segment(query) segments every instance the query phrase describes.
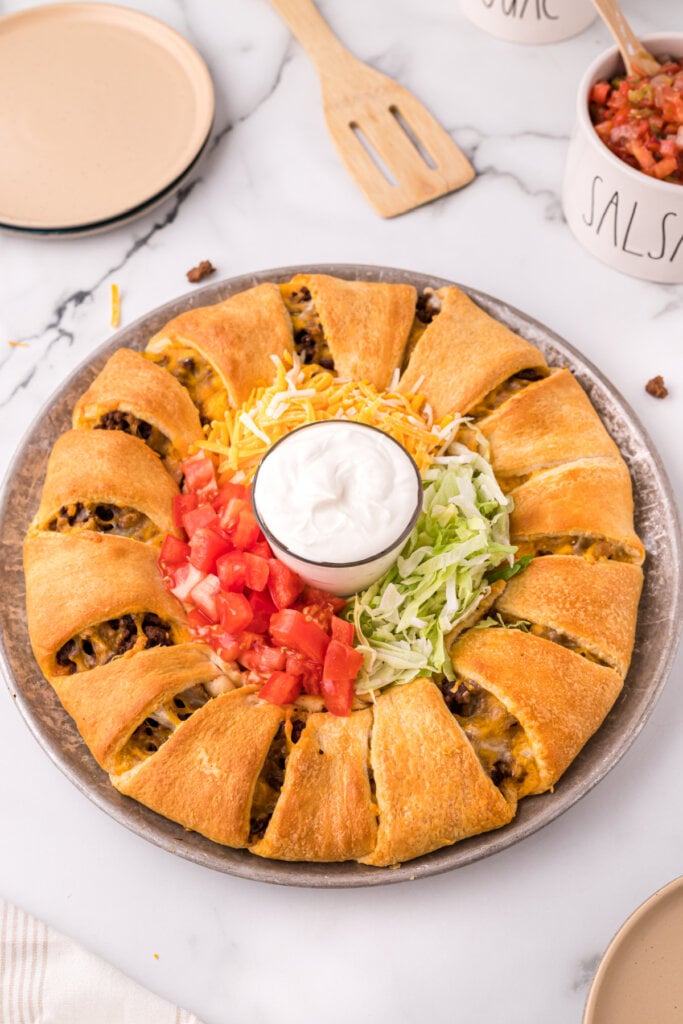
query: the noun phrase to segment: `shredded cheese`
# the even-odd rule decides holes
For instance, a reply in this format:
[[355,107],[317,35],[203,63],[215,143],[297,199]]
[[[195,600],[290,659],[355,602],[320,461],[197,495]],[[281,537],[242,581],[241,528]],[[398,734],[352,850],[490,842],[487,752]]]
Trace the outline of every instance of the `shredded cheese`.
[[118,284],[113,283],[111,286],[111,313],[110,322],[111,326],[115,328],[120,325],[120,296]]
[[213,422],[207,439],[200,446],[219,456],[219,472],[239,481],[251,480],[266,450],[281,437],[295,428],[317,420],[346,419],[375,426],[391,436],[409,451],[421,471],[426,469],[454,438],[462,421],[450,417],[434,425],[431,410],[420,394],[405,395],[394,391],[380,392],[368,382],[345,380],[315,364],[304,365],[295,354],[286,357],[286,361],[272,356],[277,373],[271,386],[254,389],[244,405],[226,412],[224,419]]

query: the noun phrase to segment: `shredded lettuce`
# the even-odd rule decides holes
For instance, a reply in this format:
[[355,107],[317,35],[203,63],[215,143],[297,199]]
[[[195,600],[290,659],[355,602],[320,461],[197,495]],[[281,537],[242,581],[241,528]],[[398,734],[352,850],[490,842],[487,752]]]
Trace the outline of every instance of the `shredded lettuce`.
[[443,674],[450,679],[455,678],[446,647],[446,637],[461,620],[471,613],[490,590],[490,573],[501,565],[512,566],[515,549],[509,542],[509,516],[513,502],[503,494],[486,459],[458,442],[424,474],[423,510],[396,563],[378,581],[351,599],[345,616],[354,622],[359,649],[365,661],[355,688],[360,692],[368,692],[393,683],[406,683],[421,675]]

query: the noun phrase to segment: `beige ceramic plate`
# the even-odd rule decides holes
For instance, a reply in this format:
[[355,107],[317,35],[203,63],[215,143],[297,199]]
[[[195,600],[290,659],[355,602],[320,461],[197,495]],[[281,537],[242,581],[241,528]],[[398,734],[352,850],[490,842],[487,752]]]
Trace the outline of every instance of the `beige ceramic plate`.
[[63,3],[32,8],[0,19],[0,197],[0,224],[25,229],[52,230],[80,228],[122,216],[148,202],[180,178],[202,149],[213,122],[214,96],[210,74],[198,53],[185,39],[163,23],[131,9],[98,3]]
[[683,1019],[683,875],[658,891],[636,910],[621,928],[608,948],[595,977],[585,1010],[584,1024],[679,1024]]

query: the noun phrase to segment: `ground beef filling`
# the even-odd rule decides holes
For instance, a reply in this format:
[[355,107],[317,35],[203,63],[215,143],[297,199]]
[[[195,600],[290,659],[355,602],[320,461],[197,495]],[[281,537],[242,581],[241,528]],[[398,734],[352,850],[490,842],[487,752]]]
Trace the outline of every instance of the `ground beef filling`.
[[126,771],[156,753],[182,722],[186,721],[212,698],[203,684],[197,684],[183,691],[153,711],[137,728],[121,752],[118,771]]
[[602,538],[581,536],[577,537],[560,536],[562,537],[541,537],[528,540],[514,540],[517,547],[517,558],[526,555],[538,556],[553,555],[567,555],[580,556],[591,562],[607,560],[624,561],[633,561],[632,557],[620,546]]
[[56,675],[69,675],[99,667],[130,651],[136,651],[158,646],[169,646],[173,644],[171,624],[164,621],[153,612],[127,614],[101,623],[85,630],[68,640],[56,653]]
[[455,684],[445,680],[442,688],[446,704],[463,729],[484,769],[496,786],[500,788],[507,800],[516,800],[532,791],[538,783],[538,773],[532,749],[518,720],[508,712],[504,705],[476,682],[469,680],[456,680]]
[[127,506],[123,507],[108,503],[90,504],[78,502],[64,505],[48,524],[47,528],[52,531],[63,533],[68,532],[90,531],[128,537],[145,542],[151,540],[159,534],[159,530],[149,518],[138,510]]
[[280,285],[281,295],[292,320],[295,351],[304,364],[315,363],[329,370],[334,370],[334,362],[324,334],[323,328],[309,289],[305,287],[294,289],[290,284]]
[[487,394],[468,414],[478,419],[486,417],[510,398],[524,389],[530,384],[547,376],[547,371],[541,368],[534,368],[521,371],[506,380]]
[[250,832],[249,842],[253,843],[264,836],[279,796],[284,780],[287,758],[291,743],[298,741],[305,722],[296,728],[296,739],[294,739],[294,731],[295,719],[288,739],[288,730],[285,723],[281,723],[274,738],[263,766],[256,783],[251,809]]
[[228,395],[218,375],[210,363],[194,349],[178,343],[165,347],[161,352],[145,352],[148,358],[171,373],[188,392],[191,399],[199,412],[202,425],[207,425],[214,421],[223,419],[228,407]]
[[119,410],[111,410],[101,416],[98,422],[94,425],[94,429],[118,430],[140,438],[164,459],[170,455],[172,446],[169,438],[158,429],[147,422],[140,419],[130,412],[126,412]]
[[[599,656],[593,653],[580,643],[563,632],[545,625],[528,623],[525,630],[533,635],[537,636],[559,645],[597,664],[602,665],[607,664]],[[518,620],[512,619],[508,616],[500,616],[505,623],[514,625]]]
[[403,369],[405,369],[416,345],[429,325],[441,310],[441,300],[433,289],[427,288],[417,299],[414,319],[403,354]]

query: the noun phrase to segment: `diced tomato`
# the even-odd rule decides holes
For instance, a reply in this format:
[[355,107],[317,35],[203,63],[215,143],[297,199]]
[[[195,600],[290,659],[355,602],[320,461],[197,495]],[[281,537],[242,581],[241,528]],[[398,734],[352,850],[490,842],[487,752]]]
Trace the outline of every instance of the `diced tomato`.
[[346,717],[350,714],[354,695],[354,685],[352,680],[346,680],[334,682],[323,677],[321,684],[321,694],[324,699],[326,707],[331,714],[342,717]]
[[268,560],[274,557],[272,550],[266,540],[258,540],[256,543],[252,544],[250,549],[251,553]]
[[296,607],[303,615],[306,620],[315,622],[328,636],[331,632],[331,623],[334,613],[332,605],[326,602],[302,606],[298,603]]
[[301,596],[300,603],[306,605],[329,603],[335,612],[341,611],[347,603],[347,599],[338,597],[331,593],[306,584]]
[[658,162],[654,167],[652,172],[654,176],[660,179],[666,178],[672,175],[676,172],[679,163],[675,157],[666,157]]
[[221,632],[209,636],[208,641],[213,650],[226,662],[233,662],[239,655],[241,648],[241,644],[239,640],[225,632]]
[[338,641],[349,646],[353,646],[353,642],[355,637],[355,629],[353,623],[343,620],[336,616],[333,616],[331,622],[331,635],[333,640]]
[[212,503],[217,512],[220,512],[226,508],[231,499],[237,499],[245,502],[247,498],[247,489],[245,485],[241,484],[235,484],[230,481],[220,486],[214,498]]
[[244,556],[246,572],[245,581],[245,585],[252,590],[257,591],[264,591],[269,581],[269,564],[267,560],[249,551],[244,551]]
[[173,497],[173,521],[175,526],[179,528],[184,527],[183,517],[187,513],[197,508],[199,500],[197,493],[190,493],[186,494],[180,494]]
[[287,654],[286,661],[286,671],[301,677],[303,689],[307,694],[320,697],[321,693],[322,666],[318,663],[312,661],[297,653]]
[[246,564],[243,551],[229,551],[216,559],[216,572],[224,590],[232,592],[242,592],[246,584]]
[[302,613],[294,609],[282,609],[272,616],[270,620],[270,633],[277,645],[289,647],[316,662],[322,664],[330,639],[326,632],[316,623],[305,618]]
[[177,566],[183,564],[187,561],[190,553],[190,548],[188,544],[171,534],[167,534],[164,539],[159,556],[159,562],[162,567]]
[[249,600],[254,614],[254,618],[251,627],[254,632],[260,633],[264,633],[268,630],[271,618],[276,611],[275,606],[266,591],[262,592],[254,591],[249,596]]
[[179,566],[174,573],[174,582],[171,591],[180,601],[187,602],[194,587],[202,581],[205,575],[189,563]]
[[238,522],[234,530],[233,539],[235,547],[242,550],[249,550],[253,544],[259,540],[260,534],[260,529],[257,521],[253,513],[250,509],[244,508],[239,514]]
[[286,672],[277,671],[272,674],[258,695],[263,699],[275,704],[281,705],[291,703],[301,694],[301,682],[299,678]]
[[590,100],[595,103],[602,105],[606,102],[608,96],[611,88],[609,82],[605,81],[597,82],[592,88],[590,96]]
[[253,610],[246,596],[241,593],[225,592],[221,591],[216,596],[215,600],[219,621],[225,631],[232,634],[238,634],[247,628],[253,620]]
[[212,574],[206,574],[202,580],[193,587],[190,593],[190,598],[199,609],[214,623],[218,621],[217,597],[220,592],[220,581],[218,577]]
[[211,526],[219,526],[218,516],[210,505],[204,505],[187,512],[182,516],[182,524],[188,535],[191,539],[194,534],[199,529]]
[[304,588],[304,582],[295,572],[278,559],[272,558],[268,563],[269,572],[268,579],[268,588],[273,601],[279,610],[292,605]]
[[205,616],[203,612],[198,608],[192,608],[188,613],[187,617],[189,626],[194,632],[199,633],[206,632],[208,628],[212,625],[211,620]]
[[363,663],[363,657],[360,651],[333,638],[329,643],[326,653],[323,668],[323,678],[334,681],[342,679],[350,679],[354,681]]
[[181,463],[181,468],[188,490],[196,492],[216,485],[215,472],[213,461],[205,451],[201,450]]
[[204,527],[196,530],[191,537],[189,546],[190,550],[190,562],[203,572],[215,573],[217,559],[229,552],[232,547],[231,541],[222,533],[211,527]]
[[241,655],[239,659],[243,666],[253,671],[266,675],[275,671],[284,671],[288,660],[288,656],[283,648],[276,648],[257,641],[252,647]]
[[227,530],[233,530],[238,523],[240,514],[248,507],[246,500],[236,497],[231,497],[227,502],[220,512],[220,523],[223,528]]

